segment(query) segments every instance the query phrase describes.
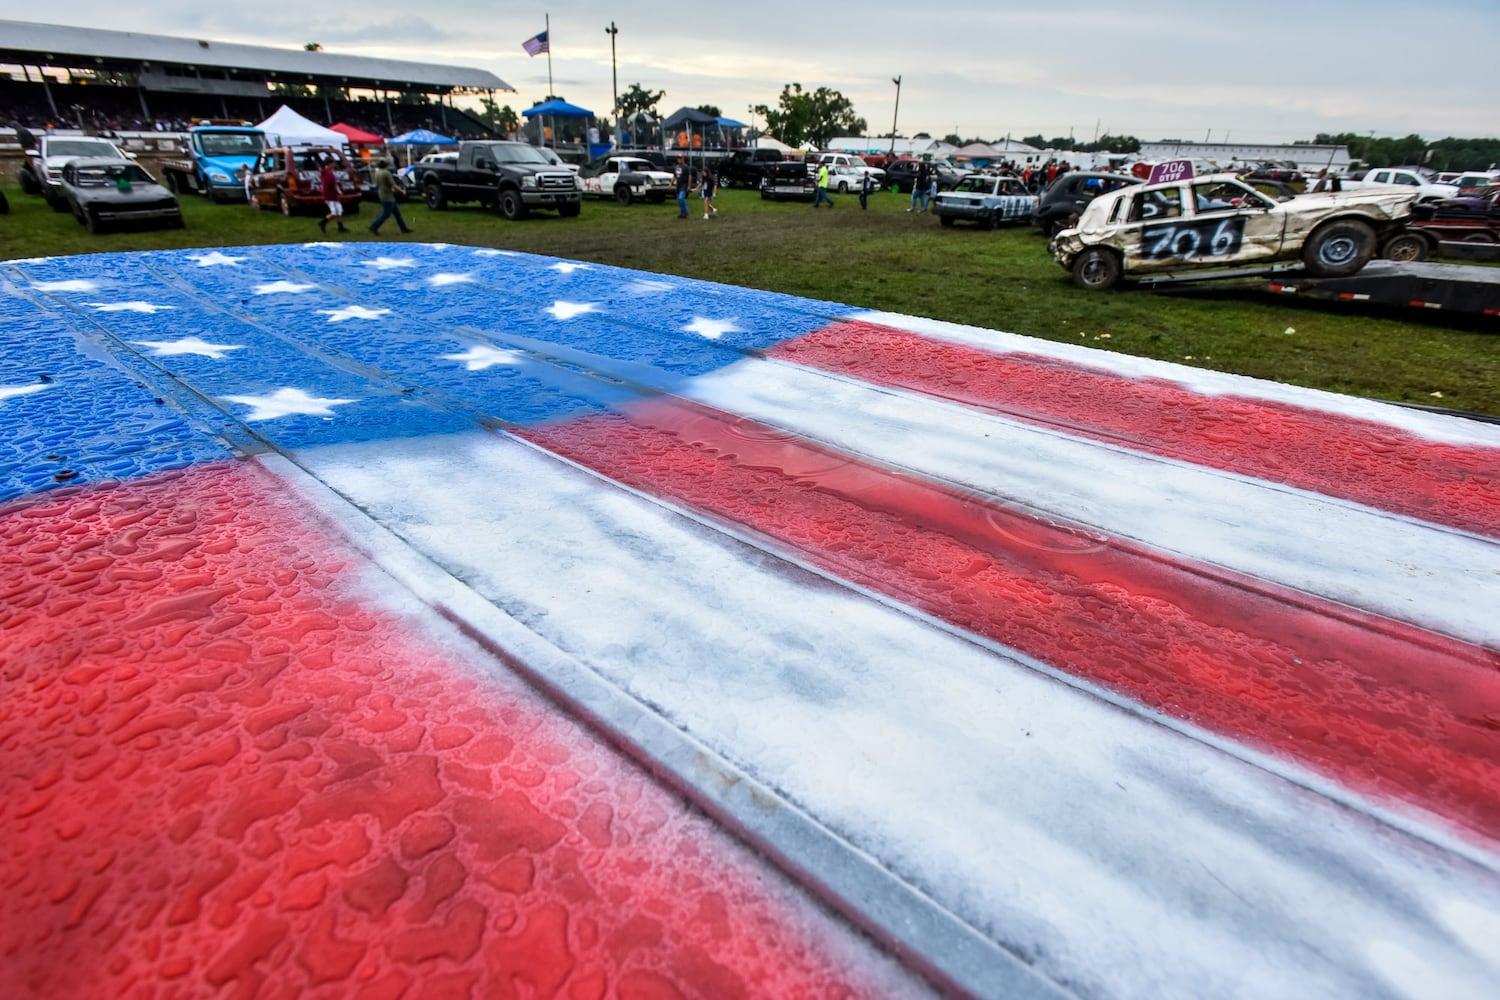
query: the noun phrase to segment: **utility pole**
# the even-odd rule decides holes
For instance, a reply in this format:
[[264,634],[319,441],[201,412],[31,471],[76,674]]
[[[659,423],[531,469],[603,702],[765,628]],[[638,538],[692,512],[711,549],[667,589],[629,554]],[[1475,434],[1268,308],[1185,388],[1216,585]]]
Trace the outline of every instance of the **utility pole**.
[[902,81],[902,77],[898,76],[891,79],[896,88],[895,107],[893,114],[893,123],[891,132],[890,153],[893,158],[894,155],[894,146],[897,129],[897,121],[899,113],[899,100]]
[[618,82],[615,37],[619,32],[613,21],[605,30],[611,37],[611,49],[613,92],[614,101],[613,108],[614,115],[618,118]]

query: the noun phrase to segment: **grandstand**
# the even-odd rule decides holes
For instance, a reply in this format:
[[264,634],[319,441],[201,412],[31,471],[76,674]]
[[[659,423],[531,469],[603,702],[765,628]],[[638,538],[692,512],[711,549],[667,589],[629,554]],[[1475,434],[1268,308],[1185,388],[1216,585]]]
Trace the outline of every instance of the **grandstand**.
[[34,129],[51,128],[101,132],[176,132],[200,117],[261,121],[283,103],[324,124],[343,122],[386,136],[419,126],[462,137],[493,134],[482,120],[454,104],[454,98],[515,90],[489,71],[464,67],[137,33],[0,20],[0,122]]

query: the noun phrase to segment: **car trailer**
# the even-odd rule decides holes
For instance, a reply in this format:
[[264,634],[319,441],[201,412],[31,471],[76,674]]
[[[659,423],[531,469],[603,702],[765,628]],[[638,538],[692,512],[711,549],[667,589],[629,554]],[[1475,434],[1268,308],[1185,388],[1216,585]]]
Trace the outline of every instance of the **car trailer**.
[[1299,298],[1391,305],[1493,317],[1500,316],[1500,268],[1472,265],[1378,260],[1370,263],[1351,276],[1318,278],[1308,275],[1300,265],[1204,272],[1166,273],[1144,276],[1136,280],[1143,287],[1166,290],[1182,285],[1231,280],[1238,282],[1238,287],[1260,287],[1277,294],[1296,294]]

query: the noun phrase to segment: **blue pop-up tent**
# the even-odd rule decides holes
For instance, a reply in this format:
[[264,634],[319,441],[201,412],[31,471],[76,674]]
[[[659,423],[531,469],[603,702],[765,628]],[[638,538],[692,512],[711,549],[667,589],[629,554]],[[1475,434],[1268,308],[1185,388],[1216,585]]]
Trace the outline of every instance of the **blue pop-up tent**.
[[593,112],[571,104],[563,100],[555,98],[524,110],[520,113],[525,117],[531,118],[537,115],[566,118],[593,117]]
[[456,145],[458,140],[424,129],[417,129],[387,140],[387,145],[405,145],[409,146],[424,145]]

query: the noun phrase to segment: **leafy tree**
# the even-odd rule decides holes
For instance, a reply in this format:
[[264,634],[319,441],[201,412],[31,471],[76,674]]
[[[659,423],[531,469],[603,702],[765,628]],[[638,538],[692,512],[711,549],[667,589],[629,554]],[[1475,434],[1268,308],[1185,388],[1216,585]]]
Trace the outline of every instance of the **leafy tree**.
[[480,99],[480,110],[477,116],[488,126],[501,134],[508,135],[512,134],[520,128],[520,120],[518,114],[508,105],[499,107],[493,97],[485,96]]
[[306,51],[323,51],[323,46],[319,43],[314,42],[304,43],[303,49]]
[[821,148],[836,135],[860,135],[867,130],[867,121],[854,114],[852,103],[839,92],[823,87],[809,93],[803,90],[802,85],[795,82],[785,86],[775,110],[763,104],[755,107],[755,113],[765,117],[767,124],[766,131],[789,145],[799,145],[807,140]]
[[620,95],[616,112],[623,118],[642,112],[651,117],[660,117],[656,104],[668,93],[664,90],[654,92],[642,88],[639,83],[632,83],[627,91]]
[[696,110],[716,118],[722,117],[722,111],[716,106],[705,104],[697,106]]

